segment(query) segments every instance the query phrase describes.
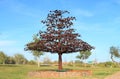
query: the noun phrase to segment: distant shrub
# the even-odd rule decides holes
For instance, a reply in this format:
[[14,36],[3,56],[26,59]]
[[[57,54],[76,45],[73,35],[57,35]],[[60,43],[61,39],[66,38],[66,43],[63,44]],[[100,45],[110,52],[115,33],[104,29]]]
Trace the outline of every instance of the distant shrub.
[[80,63],[83,64],[83,62],[79,60],[76,60],[75,63],[76,64]]
[[100,63],[96,66],[105,67],[120,67],[120,65],[116,63],[110,62],[112,61],[108,61],[106,62]]
[[29,63],[27,64],[32,65],[36,65],[36,62],[32,60],[31,60],[27,62]]
[[5,64],[15,64],[15,61],[13,57],[9,56],[8,56],[5,61]]

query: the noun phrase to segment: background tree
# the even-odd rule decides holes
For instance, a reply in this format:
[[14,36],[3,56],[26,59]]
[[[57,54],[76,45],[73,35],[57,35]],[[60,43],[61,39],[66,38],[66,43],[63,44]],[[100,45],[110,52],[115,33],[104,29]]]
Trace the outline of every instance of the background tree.
[[110,49],[111,59],[112,61],[117,63],[114,59],[114,57],[119,58],[120,58],[119,49],[118,47],[111,46]]
[[7,58],[5,62],[7,64],[15,64],[15,60],[14,57],[10,56],[7,56]]
[[40,63],[39,59],[42,54],[43,56],[43,52],[39,51],[34,51],[36,50],[32,51],[32,54],[36,57],[37,61],[38,68],[39,66],[40,68]]
[[[40,66],[40,62],[39,59],[42,54],[43,56],[43,52],[41,51],[33,50],[31,51],[34,57],[35,56],[37,59],[38,68]],[[41,39],[40,38],[39,39],[37,35],[33,35],[33,42],[37,42]]]
[[7,59],[7,55],[4,55],[6,54],[2,51],[0,51],[0,63],[5,64],[5,60]]
[[34,65],[36,65],[36,62],[34,60],[30,60],[30,62],[29,60],[27,64]]
[[48,65],[52,63],[51,59],[47,56],[45,56],[43,60],[43,64],[47,64]]
[[14,57],[16,64],[23,64],[27,63],[27,59],[21,54],[18,53],[14,55]]
[[[92,52],[88,50],[84,51],[80,51],[79,54],[81,55],[77,55],[76,58],[81,59],[82,63],[84,59],[85,60],[88,59]],[[85,65],[86,67],[86,64]]]
[[46,20],[40,21],[47,26],[46,31],[40,31],[38,35],[40,39],[38,42],[32,42],[27,44],[26,50],[33,50],[42,51],[46,52],[57,53],[59,57],[58,58],[59,70],[62,70],[62,54],[67,53],[69,53],[81,51],[90,50],[94,48],[87,43],[78,38],[79,37],[81,36],[77,33],[74,32],[76,31],[72,28],[73,22],[71,21],[75,20],[75,17],[70,16],[72,17],[70,17],[63,14],[69,14],[69,12],[67,11],[57,10],[53,10],[55,11],[50,11],[50,12],[47,17]]
[[77,55],[76,58],[78,58],[82,60],[82,61],[88,59],[91,54],[91,51],[87,50],[85,51],[80,51],[79,54],[81,55]]

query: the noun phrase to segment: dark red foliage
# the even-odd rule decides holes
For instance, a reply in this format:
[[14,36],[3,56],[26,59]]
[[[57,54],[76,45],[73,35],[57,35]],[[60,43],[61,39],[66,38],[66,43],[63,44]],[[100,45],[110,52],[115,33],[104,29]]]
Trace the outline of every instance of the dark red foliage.
[[89,44],[85,42],[80,39],[77,38],[81,36],[77,33],[73,33],[75,32],[73,28],[70,27],[73,25],[72,19],[73,20],[75,20],[75,17],[69,17],[63,18],[63,14],[68,13],[70,12],[66,11],[56,10],[54,11],[50,11],[50,13],[48,15],[46,20],[42,21],[41,22],[47,26],[47,31],[45,32],[41,32],[39,33],[41,40],[38,42],[34,42],[27,44],[27,49],[30,50],[35,50],[48,52],[55,53],[69,53],[81,51],[86,50],[91,50],[93,47],[89,45]]

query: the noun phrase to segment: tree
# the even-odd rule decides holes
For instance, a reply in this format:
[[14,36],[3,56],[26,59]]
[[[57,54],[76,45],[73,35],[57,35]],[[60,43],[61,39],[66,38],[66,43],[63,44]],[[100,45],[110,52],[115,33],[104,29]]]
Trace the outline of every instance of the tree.
[[34,60],[30,60],[29,62],[28,60],[28,64],[32,65],[36,65],[36,62]]
[[43,64],[51,64],[51,59],[47,56],[45,56],[43,60]]
[[[33,50],[31,51],[33,55],[37,58],[37,63],[39,68],[40,64],[39,59],[42,54],[43,56],[43,52],[41,51]],[[37,42],[41,39],[40,38],[39,39],[37,35],[33,35],[33,42]]]
[[15,64],[15,60],[14,57],[8,56],[5,62],[7,64]]
[[37,58],[37,63],[39,68],[40,64],[39,59],[42,54],[43,56],[43,52],[34,50],[33,52],[32,50],[32,54]]
[[[91,51],[87,50],[85,51],[80,51],[80,53],[79,51],[80,55],[78,55],[75,57],[81,59],[81,61],[88,59],[91,54]],[[86,67],[86,64],[85,65]]]
[[84,51],[80,51],[79,53],[81,54],[75,57],[78,58],[82,60],[88,59],[91,54],[92,53],[88,50]]
[[117,63],[114,59],[113,57],[120,58],[119,49],[118,47],[111,46],[110,49],[111,59],[112,61]]
[[5,64],[5,60],[7,59],[7,55],[5,55],[3,51],[0,51],[0,63]]
[[40,31],[38,34],[38,35],[40,39],[38,42],[32,42],[27,44],[26,46],[26,50],[33,50],[42,51],[46,52],[57,53],[59,57],[58,58],[59,70],[62,70],[62,54],[67,53],[69,53],[81,51],[89,50],[93,49],[93,47],[87,43],[83,41],[80,38],[79,40],[80,35],[77,33],[74,32],[76,31],[72,28],[73,22],[74,19],[75,21],[75,17],[70,16],[72,17],[70,17],[63,14],[69,14],[69,12],[68,11],[58,10],[53,10],[55,11],[50,11],[50,12],[47,17],[46,20],[42,20],[41,22],[47,26],[46,31]]
[[21,54],[18,53],[14,55],[14,57],[16,64],[25,64],[27,61],[27,59]]

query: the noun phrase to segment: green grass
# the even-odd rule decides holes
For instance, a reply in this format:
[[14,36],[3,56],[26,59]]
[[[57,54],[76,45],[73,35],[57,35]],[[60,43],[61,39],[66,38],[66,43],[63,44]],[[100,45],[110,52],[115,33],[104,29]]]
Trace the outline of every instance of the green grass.
[[[32,78],[27,76],[28,72],[33,71],[48,70],[57,70],[57,67],[56,66],[52,67],[54,66],[50,67],[52,66],[44,67],[43,66],[38,68],[36,65],[0,65],[0,79],[43,79],[41,78]],[[102,79],[108,75],[110,75],[120,70],[120,68],[109,68],[105,67],[107,68],[97,67],[92,67],[94,68],[86,67],[87,68],[83,67],[76,67],[68,66],[64,66],[64,69],[69,70],[69,69],[80,70],[91,70],[93,71],[93,75],[89,77],[85,77],[79,78],[81,77],[77,78],[68,78],[71,79],[88,79],[95,78]],[[67,79],[65,78],[46,78],[49,79]]]

